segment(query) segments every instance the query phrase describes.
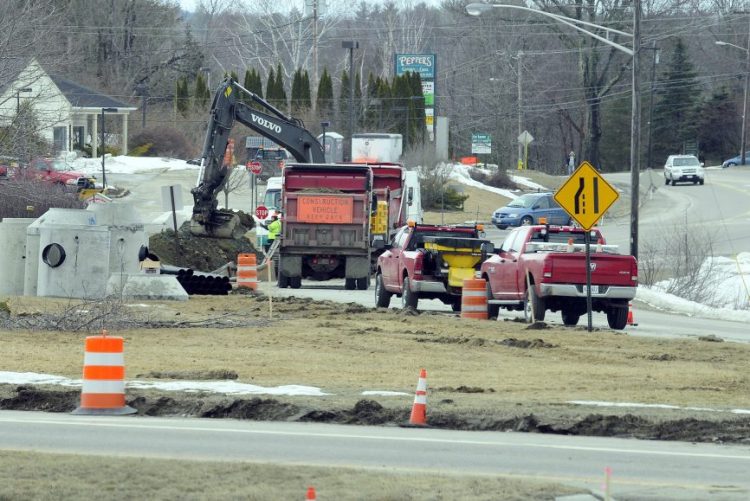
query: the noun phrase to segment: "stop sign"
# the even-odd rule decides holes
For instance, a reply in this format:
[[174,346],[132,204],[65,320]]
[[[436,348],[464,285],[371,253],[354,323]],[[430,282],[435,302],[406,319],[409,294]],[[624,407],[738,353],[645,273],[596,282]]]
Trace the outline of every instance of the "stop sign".
[[252,174],[257,175],[261,174],[262,170],[262,164],[259,162],[255,161],[251,161],[247,163],[247,168]]
[[269,212],[266,206],[261,205],[257,207],[255,212],[256,216],[260,219],[266,219],[268,216]]

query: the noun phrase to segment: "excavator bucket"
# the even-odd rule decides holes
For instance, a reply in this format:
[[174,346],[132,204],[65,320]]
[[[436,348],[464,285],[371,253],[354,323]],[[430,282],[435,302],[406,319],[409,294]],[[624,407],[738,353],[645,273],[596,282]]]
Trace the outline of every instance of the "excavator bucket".
[[237,215],[227,211],[216,211],[213,215],[212,221],[207,224],[202,223],[198,221],[193,217],[190,222],[190,231],[192,235],[201,237],[222,238],[230,239],[240,237],[245,232],[245,228],[240,224],[240,220]]

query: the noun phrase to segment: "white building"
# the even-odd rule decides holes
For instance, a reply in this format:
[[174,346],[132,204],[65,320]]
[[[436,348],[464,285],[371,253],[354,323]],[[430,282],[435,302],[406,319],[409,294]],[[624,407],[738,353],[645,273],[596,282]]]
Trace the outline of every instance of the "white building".
[[17,114],[21,105],[30,102],[42,128],[38,133],[53,145],[56,152],[80,149],[86,144],[91,144],[92,155],[96,157],[100,140],[100,122],[103,114],[119,116],[121,120],[120,153],[125,155],[128,150],[128,114],[137,108],[63,78],[47,74],[35,58],[6,58],[6,69],[10,66],[11,71],[4,73],[11,76],[7,81],[0,81],[0,127],[7,127]]

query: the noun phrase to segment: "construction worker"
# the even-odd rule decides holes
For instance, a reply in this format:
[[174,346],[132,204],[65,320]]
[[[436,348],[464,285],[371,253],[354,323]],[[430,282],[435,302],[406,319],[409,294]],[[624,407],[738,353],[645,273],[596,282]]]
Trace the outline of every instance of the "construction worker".
[[261,222],[260,225],[264,228],[268,230],[268,234],[267,241],[264,247],[266,254],[268,253],[270,248],[278,237],[280,235],[282,226],[278,211],[271,216],[271,221],[267,223]]

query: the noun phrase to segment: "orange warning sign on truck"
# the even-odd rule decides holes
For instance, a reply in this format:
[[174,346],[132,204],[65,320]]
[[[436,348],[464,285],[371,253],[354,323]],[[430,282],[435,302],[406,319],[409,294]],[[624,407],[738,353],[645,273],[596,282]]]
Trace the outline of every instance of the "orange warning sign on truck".
[[297,200],[297,220],[301,222],[314,223],[349,224],[353,222],[353,198],[346,196],[299,196]]

